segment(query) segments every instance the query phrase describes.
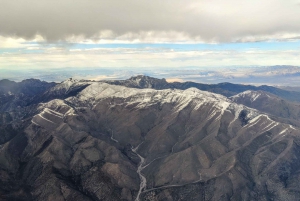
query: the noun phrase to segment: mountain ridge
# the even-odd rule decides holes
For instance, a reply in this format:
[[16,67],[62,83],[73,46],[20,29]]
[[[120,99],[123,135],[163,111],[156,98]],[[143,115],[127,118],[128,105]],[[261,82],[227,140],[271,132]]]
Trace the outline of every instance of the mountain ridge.
[[292,125],[299,127],[300,125],[299,121],[300,119],[300,104],[295,102],[291,102],[287,100],[281,98],[273,94],[262,91],[253,91],[250,90],[243,92],[228,98],[235,102],[258,110],[266,113],[271,115],[275,118],[280,118],[280,120],[279,121],[291,124]]
[[229,97],[248,90],[253,90],[257,91],[262,90],[268,92],[286,99],[291,101],[295,101],[300,102],[300,92],[293,91],[289,91],[270,86],[264,85],[256,87],[256,86],[249,85],[233,84],[228,82],[216,84],[206,84],[191,82],[173,82],[169,83],[164,79],[160,79],[154,78],[147,76],[142,75],[138,75],[130,78],[126,80],[116,81],[102,81],[111,84],[121,85],[129,87],[140,88],[152,88],[160,90],[161,89],[171,88],[174,89],[181,89],[183,90],[192,87],[198,88],[198,89],[215,93],[221,94],[225,96]]
[[[136,88],[151,88],[160,90],[163,89],[181,89],[183,90],[192,87],[202,90],[220,94],[229,97],[248,90],[260,91],[260,90],[268,92],[285,99],[292,101],[300,102],[300,92],[282,89],[271,86],[264,85],[258,86],[249,85],[235,84],[228,82],[221,83],[217,84],[206,84],[193,82],[187,81],[189,82],[167,82],[165,78],[160,79],[144,75],[137,75],[125,80],[101,80],[99,81],[83,80],[80,81],[86,82],[86,86],[91,83],[96,82],[103,82],[116,85],[119,85]],[[1,89],[1,83],[5,82],[14,84],[25,82],[26,80],[21,81],[23,82],[16,82],[5,79],[6,80],[0,80],[0,91]],[[63,82],[59,83],[50,82],[53,86],[57,85],[59,86],[64,83],[69,82],[73,79],[71,78]],[[35,79],[26,79],[31,80],[40,81],[36,79]],[[80,87],[78,87],[78,91],[81,91]],[[76,95],[76,90],[72,89],[74,92]],[[42,84],[47,82],[41,81]]]
[[254,105],[238,104],[240,96],[245,101],[255,102],[272,98],[281,99],[263,91],[246,91],[231,97],[209,92],[210,88],[205,91],[190,87],[184,90],[174,88],[158,89],[152,88],[167,87],[166,80],[140,76],[124,81],[120,81],[116,84],[69,79],[46,89],[30,98],[29,104],[19,105],[22,115],[16,116],[11,115],[14,106],[4,107],[0,104],[2,114],[0,142],[0,198],[4,200],[13,200],[21,198],[25,200],[129,200],[201,200],[205,201],[226,200],[295,200],[300,193],[297,189],[300,168],[300,129],[271,117],[268,107],[253,109]]
[[[176,89],[164,89],[160,90],[131,88],[99,82],[92,82],[74,94],[65,96],[71,87],[87,85],[86,81],[69,80],[50,89],[46,93],[55,91],[57,98],[37,104],[31,117],[22,123],[23,127],[15,137],[0,146],[0,164],[1,178],[0,189],[5,199],[14,199],[21,195],[27,200],[75,200],[115,200],[232,200],[254,200],[295,198],[299,194],[289,192],[297,182],[291,178],[299,178],[298,172],[299,130],[293,126],[274,121],[266,114],[245,106],[237,104],[225,96],[193,88],[184,90]],[[14,186],[9,184],[20,183]]]

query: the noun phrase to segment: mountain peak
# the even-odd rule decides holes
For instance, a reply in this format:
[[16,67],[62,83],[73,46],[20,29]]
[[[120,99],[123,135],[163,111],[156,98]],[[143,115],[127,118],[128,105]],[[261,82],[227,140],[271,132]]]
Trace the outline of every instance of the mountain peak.
[[134,76],[126,80],[107,81],[105,81],[106,83],[118,85],[122,85],[127,87],[138,88],[150,88],[159,89],[163,89],[170,88],[166,85],[168,85],[168,83],[165,78],[161,79],[155,78],[149,76],[143,75],[136,75],[138,76]]
[[23,80],[20,82],[30,82],[28,83],[33,82],[43,82],[39,79],[31,78]]
[[142,75],[138,75],[130,77],[129,80],[133,80],[137,79],[149,77],[150,78],[152,77],[144,75],[140,74]]
[[147,81],[151,81],[162,82],[166,82],[166,79],[164,78],[161,79],[152,77],[145,75],[136,75],[138,76],[133,76],[127,80],[132,80]]
[[65,80],[60,83],[74,83],[79,81],[79,80],[71,78],[69,78]]

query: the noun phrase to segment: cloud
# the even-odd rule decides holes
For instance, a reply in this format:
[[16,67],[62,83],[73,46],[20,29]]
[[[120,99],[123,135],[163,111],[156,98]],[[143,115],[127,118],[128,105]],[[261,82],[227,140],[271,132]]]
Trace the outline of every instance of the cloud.
[[32,40],[37,34],[49,41],[57,41],[85,39],[99,40],[162,41],[185,41],[224,42],[270,40],[296,38],[300,37],[300,10],[299,1],[293,0],[254,0],[250,1],[242,0],[163,0],[108,0],[24,0],[20,1],[14,0],[0,0],[0,35],[7,37],[19,37]]
[[44,69],[45,72],[48,68],[66,69],[70,67],[79,68],[92,68],[97,67],[101,68],[124,69],[129,68],[137,70],[142,69],[165,69],[180,68],[184,69],[188,67],[202,68],[204,67],[214,69],[231,66],[260,66],[283,65],[299,65],[300,49],[288,50],[250,50],[246,49],[242,50],[180,50],[175,50],[163,48],[102,48],[80,49],[71,50],[58,47],[39,46],[40,49],[26,50],[4,53],[0,53],[0,69]]

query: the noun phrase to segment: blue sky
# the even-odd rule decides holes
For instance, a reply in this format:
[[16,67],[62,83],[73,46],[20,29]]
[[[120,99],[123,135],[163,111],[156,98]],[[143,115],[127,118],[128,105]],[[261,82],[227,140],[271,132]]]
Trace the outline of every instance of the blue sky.
[[56,42],[58,43],[32,42],[24,42],[20,43],[18,47],[8,47],[0,48],[0,54],[11,53],[20,53],[27,54],[42,53],[46,50],[53,48],[61,48],[67,51],[78,50],[90,50],[102,48],[103,49],[146,49],[154,51],[164,50],[185,51],[225,51],[229,50],[240,51],[256,50],[269,51],[283,51],[292,50],[296,51],[300,50],[300,40],[294,40],[292,41],[263,41],[259,42],[229,43],[216,43],[212,44],[208,43],[64,43]]
[[272,41],[229,43],[192,43],[188,42],[184,43],[169,42],[161,43],[151,43],[123,41],[121,42],[117,41],[97,42],[92,41],[66,42],[61,42],[49,43],[45,41],[27,41],[23,39],[10,39],[7,43],[2,39],[3,47],[0,47],[0,58],[1,64],[0,68],[45,68],[92,67],[135,67],[139,68],[160,67],[170,68],[174,67],[178,68],[191,67],[213,67],[240,66],[254,66],[289,65],[299,65],[300,45],[300,40],[286,41]]
[[251,49],[266,50],[300,50],[300,40],[296,40],[291,42],[285,41],[284,42],[276,41],[249,42],[241,43],[218,43],[214,44],[196,43],[191,44],[191,43],[152,43],[134,43],[124,44],[120,43],[114,44],[75,44],[70,47],[70,49],[82,49],[103,48],[135,48],[133,49],[140,48],[151,48],[156,49],[154,48],[173,49],[179,51],[189,51],[194,50],[198,51],[205,50],[247,50]]
[[[98,68],[103,70],[99,73],[107,73],[104,77],[95,77],[101,79],[123,69],[132,71],[141,74],[148,73],[150,70],[155,71],[159,70],[162,71],[178,69],[180,71],[193,69],[204,70],[211,70],[216,71],[224,68],[237,67],[241,68],[257,66],[289,65],[298,66],[300,55],[300,41],[283,41],[279,42],[273,41],[236,43],[216,43],[218,44],[199,43],[121,43],[114,41],[103,43],[88,42],[68,43],[48,43],[44,41],[27,41],[23,39],[11,39],[4,47],[0,48],[0,71],[4,78],[12,78],[16,71],[28,72],[32,72],[36,71],[38,75],[46,74],[53,71],[49,69],[64,69],[69,72],[68,76],[72,76],[72,72],[77,75],[73,69],[77,69],[84,76],[82,69],[93,69]],[[169,78],[175,77],[175,75],[169,74]],[[111,69],[109,73],[103,69]]]

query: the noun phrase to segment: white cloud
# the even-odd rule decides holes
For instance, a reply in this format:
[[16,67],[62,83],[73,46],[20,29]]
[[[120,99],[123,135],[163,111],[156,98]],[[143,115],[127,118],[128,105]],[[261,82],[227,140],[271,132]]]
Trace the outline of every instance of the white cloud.
[[18,48],[23,47],[25,46],[21,43],[23,43],[27,41],[21,38],[15,39],[16,38],[6,37],[0,36],[0,47],[3,48]]
[[226,0],[163,0],[153,0],[149,1],[139,0],[59,0],[38,0],[24,0],[20,1],[10,0],[0,0],[0,35],[7,37],[20,37],[32,40],[37,34],[50,41],[64,40],[71,41],[81,41],[88,40],[101,42],[117,40],[139,42],[144,41],[157,42],[171,42],[202,41],[211,43],[216,42],[252,41],[274,39],[283,40],[300,37],[300,10],[299,1],[295,0]]
[[76,67],[80,68],[85,67],[104,67],[121,68],[125,67],[138,68],[153,68],[157,67],[170,68],[183,68],[193,66],[201,68],[202,67],[240,66],[259,66],[282,65],[299,65],[300,50],[288,50],[284,51],[278,50],[241,50],[237,51],[227,50],[188,51],[175,51],[171,49],[155,49],[147,48],[143,49],[135,48],[98,48],[85,50],[83,49],[78,49],[78,51],[70,51],[67,49],[56,47],[50,47],[44,51],[46,52],[38,53],[29,53],[25,54],[16,52],[0,56],[1,68],[26,68],[45,69],[55,67],[55,68]]

